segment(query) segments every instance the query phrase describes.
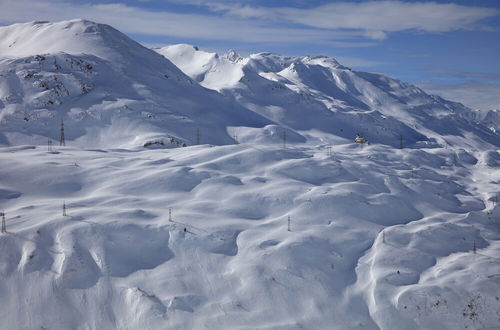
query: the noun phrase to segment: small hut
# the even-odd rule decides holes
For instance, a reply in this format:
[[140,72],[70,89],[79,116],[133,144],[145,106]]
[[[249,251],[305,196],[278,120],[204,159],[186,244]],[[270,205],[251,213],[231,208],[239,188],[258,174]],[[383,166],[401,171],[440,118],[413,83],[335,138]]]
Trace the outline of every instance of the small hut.
[[355,143],[364,144],[369,144],[369,141],[362,136],[362,135],[358,133],[357,135],[356,133],[356,136],[354,140]]

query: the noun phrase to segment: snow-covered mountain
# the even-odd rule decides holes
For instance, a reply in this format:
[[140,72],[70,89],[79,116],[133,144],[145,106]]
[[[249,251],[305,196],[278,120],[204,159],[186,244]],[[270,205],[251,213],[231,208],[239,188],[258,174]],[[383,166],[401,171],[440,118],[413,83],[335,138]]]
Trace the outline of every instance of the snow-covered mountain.
[[471,111],[462,105],[429,95],[416,87],[382,75],[352,71],[331,58],[318,56],[287,57],[266,53],[255,54],[245,58],[232,51],[220,56],[183,44],[156,49],[162,56],[146,48],[109,26],[82,20],[74,20],[56,23],[38,22],[19,24],[0,28],[0,123],[1,129],[0,144],[44,144],[47,137],[58,140],[60,120],[65,120],[67,139],[78,145],[102,147],[132,147],[156,140],[168,140],[169,135],[188,145],[200,143],[223,144],[234,143],[234,135],[241,141],[278,142],[286,129],[290,142],[321,141],[340,139],[352,140],[357,133],[365,135],[371,142],[399,146],[401,137],[405,146],[429,146],[455,143],[477,146],[482,140],[496,145],[498,137],[469,119]]
[[214,92],[199,86],[165,58],[146,48],[109,26],[82,20],[73,20],[56,23],[40,22],[18,24],[0,28],[0,133],[0,143],[7,144],[31,143],[44,145],[49,137],[58,140],[60,120],[64,119],[66,126],[66,139],[81,145],[128,147],[141,145],[150,140],[165,138],[171,136],[190,145],[196,142],[199,129],[202,142],[217,144],[234,143],[226,130],[228,126],[262,126],[270,122]]
[[493,109],[495,110],[491,110],[484,112],[486,113],[482,116],[481,116],[480,120],[485,126],[489,127],[492,131],[496,132],[500,132],[500,110],[498,109]]
[[456,142],[473,145],[477,142],[486,140],[498,146],[498,138],[473,122],[472,110],[458,103],[447,101],[437,96],[429,95],[417,87],[380,74],[354,71],[338,63],[335,59],[323,56],[314,56],[288,57],[267,53],[261,53],[243,57],[232,51],[221,56],[203,51],[194,46],[180,44],[154,49],[159,53],[165,56],[192,78],[204,86],[232,97],[240,104],[278,123],[307,135],[311,131],[318,131],[349,139],[353,138],[359,131],[371,141],[396,146],[400,145],[400,135],[404,138],[404,145],[432,145],[437,142],[443,145]]
[[[0,316],[2,329],[440,329],[494,329],[500,325],[500,195],[500,136],[463,105],[432,96],[413,86],[382,75],[352,71],[328,57],[287,57],[264,53],[243,57],[232,51],[222,56],[182,44],[155,50],[165,57],[140,45],[109,26],[81,20],[54,23],[37,22],[0,27],[0,212],[5,212],[6,232],[0,233]],[[170,147],[169,136],[187,148],[143,148],[145,142],[163,139]],[[58,140],[60,120],[64,120],[67,146],[46,147],[47,137]],[[358,131],[373,143],[369,145],[352,143]]]

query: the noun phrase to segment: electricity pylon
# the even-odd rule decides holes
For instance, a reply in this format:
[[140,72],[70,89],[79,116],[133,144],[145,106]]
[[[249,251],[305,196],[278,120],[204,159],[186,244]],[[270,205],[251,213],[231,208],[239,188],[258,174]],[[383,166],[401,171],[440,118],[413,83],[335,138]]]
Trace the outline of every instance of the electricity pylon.
[[60,137],[60,146],[65,146],[65,141],[64,128],[64,124],[62,118],[61,120]]
[[1,214],[2,218],[1,231],[1,233],[7,233],[6,225],[5,214],[3,211]]

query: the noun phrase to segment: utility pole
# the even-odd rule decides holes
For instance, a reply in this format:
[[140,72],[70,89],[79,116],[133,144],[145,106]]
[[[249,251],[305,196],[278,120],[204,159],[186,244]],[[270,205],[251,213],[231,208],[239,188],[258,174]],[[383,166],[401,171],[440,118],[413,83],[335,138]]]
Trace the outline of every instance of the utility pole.
[[286,149],[286,137],[287,139],[286,134],[286,130],[284,130],[283,133],[283,148]]
[[289,215],[288,218],[288,223],[287,227],[288,231],[291,231],[291,220]]
[[400,149],[403,149],[403,138],[402,134],[399,135],[400,145]]
[[476,243],[474,239],[473,244],[473,253],[476,254],[477,252]]
[[233,139],[236,145],[237,143],[238,145],[238,139],[236,138],[238,138],[236,134],[237,133],[234,133],[233,138]]
[[62,214],[63,216],[67,216],[66,207],[65,201],[63,201],[63,210]]
[[171,208],[169,208],[169,222],[173,222],[171,210]]
[[197,129],[196,136],[196,144],[199,145],[200,143],[200,131],[201,130]]
[[49,137],[47,145],[48,149],[48,152],[52,152],[52,144],[53,144],[51,139]]
[[64,124],[62,118],[61,120],[60,137],[60,146],[65,146],[65,141],[64,128]]
[[2,218],[1,231],[1,233],[7,233],[6,226],[5,214],[3,211],[1,214]]

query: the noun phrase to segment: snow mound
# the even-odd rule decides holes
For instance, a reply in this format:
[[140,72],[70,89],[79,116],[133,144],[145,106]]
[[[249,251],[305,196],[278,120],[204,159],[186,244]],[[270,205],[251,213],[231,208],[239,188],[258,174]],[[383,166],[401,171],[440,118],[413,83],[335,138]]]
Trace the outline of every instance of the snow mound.
[[[89,150],[60,146],[56,152],[46,152],[43,147],[5,147],[0,154],[0,173],[3,197],[0,202],[7,215],[7,234],[0,235],[0,293],[6,302],[0,313],[7,328],[104,328],[125,327],[154,329],[175,328],[330,328],[333,323],[343,328],[419,329],[424,328],[487,328],[498,324],[500,282],[498,283],[500,238],[495,220],[500,214],[495,195],[500,177],[486,160],[492,157],[491,151],[469,151],[469,157],[456,157],[455,150],[442,148],[397,150],[387,146],[364,146],[349,143],[334,145],[330,152],[322,146],[294,146],[241,144],[213,147],[206,145],[175,149],[131,150]],[[61,214],[64,199],[67,216]]]

